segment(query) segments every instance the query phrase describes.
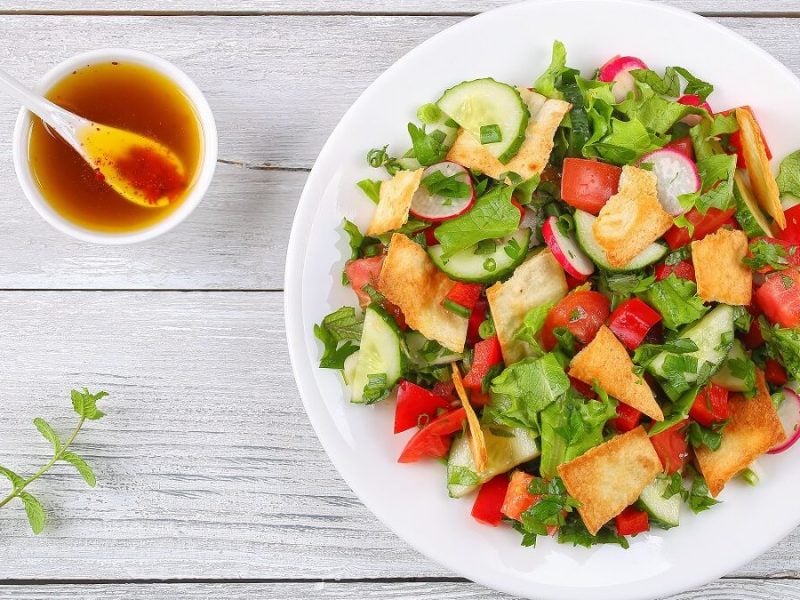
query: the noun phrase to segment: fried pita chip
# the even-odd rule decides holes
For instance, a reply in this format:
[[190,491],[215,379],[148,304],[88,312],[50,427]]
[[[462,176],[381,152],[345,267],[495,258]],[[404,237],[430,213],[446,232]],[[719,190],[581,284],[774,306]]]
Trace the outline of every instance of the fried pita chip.
[[704,446],[695,449],[696,464],[706,481],[711,495],[715,497],[721,492],[727,482],[772,447],[785,439],[785,431],[771,400],[763,373],[757,370],[757,395],[749,400],[740,394],[732,395],[729,401],[730,418],[722,433],[721,446],[714,452]]
[[752,298],[752,270],[742,263],[748,251],[748,238],[743,231],[721,228],[717,232],[691,244],[692,256],[696,277],[698,294],[705,302],[715,301],[731,305],[749,305]]
[[532,309],[542,305],[556,302],[566,295],[568,288],[563,270],[550,251],[546,249],[523,262],[514,272],[511,278],[503,283],[498,282],[485,291],[490,307],[492,317],[499,340],[504,360],[507,365],[518,361],[528,355],[529,349],[527,344],[523,341],[515,339],[516,334],[522,325],[525,316]]
[[625,347],[606,326],[602,326],[593,340],[571,360],[569,375],[591,386],[595,382],[609,394],[621,402],[634,408],[657,421],[662,421],[664,417],[663,413],[647,383],[633,372],[634,365]]
[[505,173],[512,172],[517,173],[524,181],[541,173],[548,161],[554,145],[553,139],[557,128],[571,107],[569,103],[555,99],[549,99],[525,88],[517,88],[529,109],[530,117],[526,130],[525,139],[516,155],[508,163],[503,164],[487,150],[483,146],[474,136],[464,130],[460,131],[447,156],[447,160],[453,161],[466,167],[478,170],[488,176],[499,180]]
[[397,233],[392,236],[387,254],[381,269],[378,286],[382,295],[401,309],[408,324],[427,338],[438,342],[443,346],[455,352],[463,352],[469,320],[443,308],[442,303],[445,297],[455,284],[435,266],[425,250],[405,236]]
[[367,231],[367,235],[374,236],[400,228],[408,221],[409,211],[413,197],[420,184],[424,169],[420,168],[414,171],[398,171],[392,179],[382,182],[379,194],[379,202]]
[[579,513],[589,532],[594,535],[606,523],[621,512],[638,498],[644,488],[651,483],[662,470],[661,462],[643,427],[639,426],[631,431],[613,438],[567,463],[558,466],[558,471],[569,494],[580,502]]
[[600,211],[592,226],[592,230],[599,245],[605,250],[608,262],[615,267],[623,267],[652,243],[662,236],[673,224],[673,218],[664,211],[657,197],[656,176],[651,172],[632,166],[623,166],[620,178],[618,192],[609,199]]
[[452,363],[452,380],[458,396],[466,413],[468,426],[468,438],[470,449],[474,463],[478,472],[482,473],[488,468],[488,452],[484,435],[482,428],[464,387],[463,382],[459,368],[456,363]]
[[762,209],[774,218],[780,229],[786,229],[786,219],[781,205],[779,189],[771,170],[760,128],[754,117],[752,110],[748,107],[741,107],[734,110],[739,129],[742,148],[747,169],[753,191]]

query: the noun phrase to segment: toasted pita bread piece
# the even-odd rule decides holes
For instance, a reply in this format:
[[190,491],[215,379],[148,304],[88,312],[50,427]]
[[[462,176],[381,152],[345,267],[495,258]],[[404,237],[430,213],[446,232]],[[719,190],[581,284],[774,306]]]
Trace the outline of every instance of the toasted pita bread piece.
[[606,326],[602,326],[593,340],[571,360],[569,375],[589,385],[596,381],[601,388],[618,400],[636,409],[657,421],[661,421],[665,418],[648,384],[633,372],[634,365],[625,347]]
[[643,489],[653,481],[662,468],[659,458],[643,427],[639,426],[630,432],[617,436],[606,442],[589,450],[577,458],[558,467],[558,471],[569,494],[581,503],[578,511],[590,534],[596,534],[602,526],[639,498]]
[[557,128],[571,107],[570,103],[555,99],[548,99],[537,93],[524,88],[518,88],[520,95],[529,108],[530,116],[524,141],[516,155],[508,163],[503,164],[487,150],[483,146],[474,136],[464,130],[460,131],[447,156],[447,160],[453,161],[466,167],[478,170],[488,176],[499,180],[504,173],[511,172],[517,173],[524,181],[541,173],[548,161],[554,145],[553,139]]
[[752,298],[752,270],[741,262],[748,252],[748,238],[744,232],[722,228],[700,240],[692,242],[691,247],[697,285],[698,295],[706,302],[714,301],[732,305],[749,305]]
[[400,228],[408,221],[409,211],[413,197],[420,184],[424,169],[420,168],[414,171],[398,171],[392,179],[382,182],[379,194],[379,202],[367,231],[367,235],[374,236]]
[[424,249],[404,235],[396,233],[392,236],[387,254],[381,269],[378,286],[383,296],[401,309],[407,323],[428,338],[455,352],[463,352],[469,320],[444,309],[441,303],[455,284],[435,266]]
[[528,355],[528,345],[523,341],[514,339],[527,313],[532,309],[545,304],[557,302],[566,295],[568,288],[563,270],[554,257],[549,248],[527,259],[514,272],[511,278],[503,283],[498,282],[485,291],[490,307],[492,317],[500,343],[504,361],[508,365],[518,361]]
[[656,178],[654,173],[632,166],[624,166],[620,177],[618,192],[610,198],[600,211],[592,226],[592,230],[599,245],[605,250],[608,262],[615,267],[623,267],[648,246],[662,236],[673,224],[673,218],[664,211],[657,197]]
[[706,482],[711,495],[715,497],[721,492],[727,482],[772,447],[785,439],[785,432],[772,402],[762,372],[757,370],[757,394],[750,400],[739,394],[732,395],[729,401],[730,419],[723,431],[721,445],[715,452],[704,446],[695,450],[696,463]]

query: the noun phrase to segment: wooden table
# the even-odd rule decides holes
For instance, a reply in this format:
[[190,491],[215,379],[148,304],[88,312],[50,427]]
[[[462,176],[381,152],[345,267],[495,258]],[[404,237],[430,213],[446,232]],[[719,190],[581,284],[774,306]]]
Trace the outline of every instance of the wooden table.
[[[96,468],[100,485],[92,491],[65,465],[31,487],[52,511],[44,535],[31,536],[19,506],[0,509],[0,598],[251,598],[404,599],[507,598],[461,579],[419,555],[377,522],[336,474],[307,421],[291,375],[284,337],[282,294],[284,256],[293,212],[308,172],[327,135],[360,92],[400,56],[430,36],[476,12],[505,3],[500,0],[176,0],[6,0],[0,4],[1,65],[31,83],[55,63],[75,53],[112,45],[154,51],[184,68],[206,94],[217,118],[220,135],[219,167],[208,197],[186,224],[153,243],[119,248],[80,244],[48,227],[25,201],[12,170],[10,140],[17,107],[0,97],[0,201],[3,217],[0,251],[0,327],[2,410],[0,421],[0,463],[23,471],[41,463],[49,449],[30,423],[39,414],[64,431],[72,424],[68,389],[83,385],[111,392],[105,420],[88,425],[78,447]],[[700,12],[755,41],[800,75],[800,0],[673,0],[671,4]],[[679,598],[800,598],[800,529],[763,556],[724,579]]]

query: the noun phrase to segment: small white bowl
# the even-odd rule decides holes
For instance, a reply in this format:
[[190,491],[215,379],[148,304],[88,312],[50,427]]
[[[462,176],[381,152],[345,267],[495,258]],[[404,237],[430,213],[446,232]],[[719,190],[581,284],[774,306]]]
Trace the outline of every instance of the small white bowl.
[[31,113],[24,108],[20,111],[15,125],[13,145],[13,158],[16,174],[26,196],[38,213],[55,228],[73,237],[87,242],[116,245],[136,243],[151,239],[172,229],[184,220],[200,203],[210,185],[216,165],[218,140],[215,121],[211,110],[203,94],[190,78],[173,64],[159,57],[143,51],[114,48],[109,48],[79,54],[64,61],[53,68],[41,79],[34,90],[44,95],[51,87],[77,69],[94,64],[116,61],[141,65],[157,71],[172,81],[184,92],[191,102],[199,119],[202,139],[202,153],[197,175],[186,197],[178,208],[162,220],[145,228],[130,232],[106,232],[87,229],[61,216],[44,197],[30,169],[28,149],[31,124]]

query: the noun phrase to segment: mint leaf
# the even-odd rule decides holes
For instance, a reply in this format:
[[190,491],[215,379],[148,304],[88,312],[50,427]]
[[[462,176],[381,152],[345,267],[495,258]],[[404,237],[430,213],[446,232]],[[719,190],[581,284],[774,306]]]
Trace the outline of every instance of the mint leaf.
[[479,484],[480,480],[476,473],[467,467],[451,465],[447,470],[447,485],[472,486]]
[[89,486],[94,488],[96,485],[96,478],[92,469],[83,459],[76,454],[70,451],[64,451],[61,456],[61,459],[73,465]]
[[565,519],[565,523],[558,529],[558,543],[572,543],[573,546],[578,546],[589,547],[600,544],[616,544],[626,549],[629,547],[629,542],[625,537],[617,534],[610,525],[606,525],[599,530],[596,535],[592,535],[587,529],[581,518],[576,515],[570,515]]
[[691,422],[687,431],[687,439],[694,448],[698,448],[705,446],[712,451],[718,450],[721,444],[723,430],[726,423],[715,425],[709,428],[703,426],[696,422]]
[[62,446],[60,439],[53,429],[44,419],[38,417],[33,420],[33,422],[37,429],[48,442],[52,445],[54,450],[56,453],[60,451]]
[[91,394],[86,387],[82,391],[71,389],[71,397],[74,410],[80,416],[90,420],[98,420],[106,414],[99,410],[96,405],[97,401],[107,396],[106,392],[102,391],[95,394]]
[[22,491],[17,495],[23,503],[28,520],[33,533],[38,535],[43,530],[46,519],[44,509],[40,502],[33,496],[30,493]]
[[351,250],[351,259],[358,259],[361,253],[361,249],[364,242],[365,238],[356,225],[352,222],[345,218],[342,225],[343,229],[348,236],[348,243]]
[[784,158],[780,165],[779,174],[776,180],[781,194],[786,194],[800,198],[800,149]]
[[349,306],[345,306],[323,317],[321,325],[329,331],[337,342],[349,340],[359,341],[361,337],[363,326],[363,318],[359,317],[353,307]]
[[322,326],[314,324],[314,334],[322,343],[324,348],[322,356],[320,360],[320,368],[343,369],[346,358],[358,350],[358,346],[349,341],[346,342],[339,348],[337,340],[332,333]]
[[13,471],[5,467],[0,466],[0,474],[6,478],[10,481],[14,490],[18,490],[24,487],[25,483],[23,478]]
[[430,194],[439,196],[450,199],[457,199],[464,198],[470,195],[471,191],[470,186],[462,180],[464,176],[462,173],[456,173],[450,176],[446,176],[440,171],[434,171],[421,180],[422,185],[426,187]]

